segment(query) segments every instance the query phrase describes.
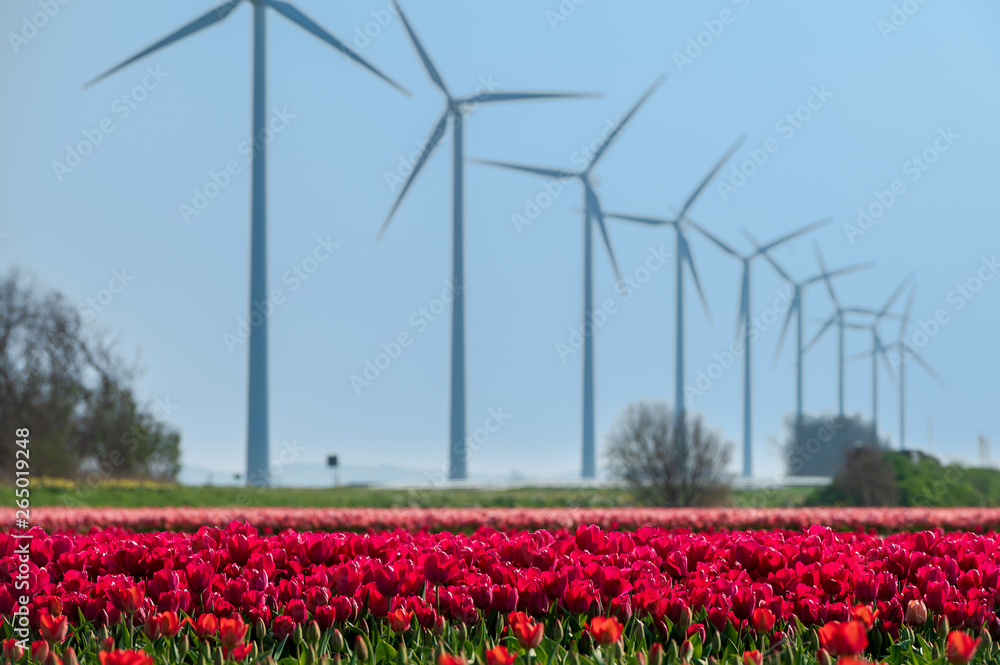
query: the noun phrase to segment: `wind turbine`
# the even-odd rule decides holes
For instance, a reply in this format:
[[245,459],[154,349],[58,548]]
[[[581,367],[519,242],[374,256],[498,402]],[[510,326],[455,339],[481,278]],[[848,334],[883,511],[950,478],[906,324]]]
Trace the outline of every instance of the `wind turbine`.
[[378,233],[378,240],[383,237],[392,219],[416,178],[441,141],[450,119],[453,139],[452,278],[454,296],[452,301],[451,358],[450,388],[451,392],[449,447],[449,477],[454,480],[467,478],[466,423],[465,318],[464,222],[464,117],[478,104],[518,101],[532,101],[594,97],[590,94],[539,92],[483,92],[464,97],[453,96],[399,5],[392,1],[406,32],[430,79],[445,97],[446,106]]
[[803,396],[804,372],[803,368],[804,348],[804,295],[808,287],[816,283],[873,267],[873,262],[857,264],[831,271],[824,270],[813,276],[800,281],[793,278],[774,258],[769,252],[765,252],[764,257],[781,278],[793,288],[792,302],[786,312],[775,353],[775,363],[780,356],[784,341],[793,316],[795,317],[796,335],[795,365],[796,371],[796,426],[802,425],[803,417]]
[[620,273],[607,230],[603,211],[592,181],[592,171],[631,119],[659,86],[665,77],[661,75],[599,143],[585,168],[575,171],[558,168],[537,167],[513,163],[487,160],[473,160],[479,163],[554,179],[576,179],[582,184],[584,199],[584,272],[583,279],[584,301],[583,325],[582,329],[584,341],[583,368],[582,447],[582,477],[587,478],[596,476],[596,463],[594,421],[594,360],[593,331],[589,332],[593,308],[593,277],[592,273],[593,253],[593,223],[597,225],[616,276],[620,278]]
[[[267,9],[272,9],[343,54],[400,91],[409,94],[399,85],[291,4],[278,0],[245,0],[254,6],[253,35],[253,85],[252,118],[254,146],[252,156],[251,223],[250,320],[255,312],[255,306],[267,302],[266,144],[263,140],[267,130],[266,73],[266,23]],[[268,318],[259,314],[261,325],[250,325],[249,350],[247,463],[247,481],[250,485],[269,485],[268,333]],[[228,0],[87,83],[87,88],[144,57],[226,19],[244,0]]]
[[675,278],[676,294],[675,298],[676,314],[675,355],[675,430],[679,445],[683,451],[686,444],[685,413],[685,401],[684,388],[685,384],[684,323],[684,267],[686,263],[707,317],[711,322],[711,314],[698,275],[685,231],[686,214],[691,208],[724,165],[745,140],[742,136],[730,148],[697,185],[685,201],[678,213],[673,218],[663,218],[617,213],[605,213],[607,217],[654,226],[673,226],[675,234]]
[[[838,353],[837,357],[838,377],[838,414],[841,418],[844,414],[845,388],[845,332],[848,327],[846,317],[850,310],[842,306],[830,279],[823,279],[827,292],[834,305],[834,311],[806,346],[805,352],[809,351],[832,326],[836,325],[838,333]],[[818,243],[814,243],[814,251],[822,272],[827,273],[825,261]]]
[[883,319],[890,315],[889,310],[913,279],[912,273],[904,279],[892,293],[880,309],[876,309],[857,307],[847,307],[845,311],[859,314],[870,315],[872,319],[869,324],[863,325],[852,323],[845,324],[847,328],[865,331],[871,334],[872,347],[870,351],[858,355],[851,358],[869,357],[871,361],[872,385],[872,425],[873,435],[877,441],[878,431],[878,358],[882,356],[891,377],[895,375],[888,360],[887,347],[883,344],[879,331],[879,326]]
[[767,243],[760,244],[744,229],[744,233],[756,248],[750,254],[743,254],[692,220],[688,220],[698,231],[725,253],[741,261],[742,265],[741,278],[741,291],[737,329],[737,340],[742,330],[743,336],[744,368],[744,458],[743,473],[744,477],[752,477],[752,439],[751,400],[752,372],[751,355],[752,347],[751,324],[751,272],[753,261],[762,256],[766,256],[769,251],[828,223],[831,218],[825,218],[779,237]]
[[887,349],[897,349],[898,366],[899,372],[898,378],[899,384],[899,414],[900,450],[905,452],[905,408],[906,364],[911,359],[916,360],[933,379],[941,385],[945,383],[943,379],[917,352],[906,339],[905,332],[908,325],[916,293],[915,283],[911,288],[900,323],[899,338],[896,342],[890,345]]

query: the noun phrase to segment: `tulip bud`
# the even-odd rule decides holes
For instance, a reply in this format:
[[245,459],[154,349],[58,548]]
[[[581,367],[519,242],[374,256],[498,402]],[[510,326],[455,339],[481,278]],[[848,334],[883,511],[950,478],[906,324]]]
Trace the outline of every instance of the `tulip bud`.
[[258,641],[262,641],[267,634],[267,627],[262,617],[257,617],[254,623],[254,633]]
[[924,602],[920,600],[910,600],[907,605],[905,617],[905,623],[911,626],[918,627],[922,626],[926,623],[928,616],[928,611]]
[[668,647],[669,659],[671,663],[678,660],[679,656],[679,651],[677,643],[675,640],[671,640]]
[[369,657],[367,645],[364,639],[361,635],[358,635],[355,642],[355,655],[359,662],[367,662]]
[[79,665],[79,662],[75,653],[75,649],[72,647],[67,647],[64,653],[64,665]]
[[304,640],[303,632],[301,624],[295,626],[292,634],[293,640],[296,644],[303,644]]
[[218,648],[213,651],[213,665],[224,665],[225,659],[221,648]]
[[109,632],[106,625],[101,627],[97,634],[97,639],[103,640],[109,637]]
[[595,616],[599,616],[603,615],[603,607],[601,602],[599,598],[595,598],[592,602],[589,608],[589,613],[591,617]]
[[405,642],[401,642],[398,649],[397,654],[397,665],[408,665],[408,655],[406,647]]
[[57,665],[61,662],[54,650],[50,650],[45,661],[45,665]]
[[332,648],[335,653],[341,653],[344,649],[345,643],[343,635],[339,629],[334,629],[331,638],[330,643]]
[[580,665],[579,655],[576,650],[570,650],[568,657],[568,665]]
[[501,635],[504,629],[505,625],[504,619],[502,614],[498,614],[498,616],[495,625],[495,635]]
[[694,652],[694,646],[690,640],[684,640],[681,644],[679,650],[679,656],[682,661],[686,661],[690,660],[693,656]]
[[312,621],[309,625],[307,631],[307,638],[309,642],[314,644],[319,642],[321,638],[321,633],[319,625],[316,621]]
[[711,648],[713,653],[719,653],[722,649],[721,633],[715,632],[712,637],[710,642]]
[[200,650],[200,655],[207,660],[207,659],[211,658],[210,646],[207,640],[202,642],[201,641]]
[[594,646],[593,639],[589,631],[583,631],[578,643],[578,653],[585,655],[590,655],[593,651]]
[[368,624],[365,620],[361,620],[358,625],[358,629],[365,635],[370,635]]
[[178,650],[179,660],[183,661],[190,647],[189,639],[186,633],[179,636],[177,640],[177,646]]
[[831,657],[829,653],[826,649],[821,648],[817,653],[817,657],[818,665],[832,665]]
[[109,652],[114,650],[115,645],[114,638],[107,634],[100,642],[101,650],[107,651]]
[[48,602],[48,606],[49,614],[55,617],[61,615],[63,610],[63,605],[61,599],[57,596],[51,596]]
[[564,632],[563,627],[561,621],[557,620],[554,625],[552,629],[551,633],[549,637],[556,643],[560,643],[564,636]]
[[439,615],[435,620],[432,630],[433,634],[440,637],[445,631],[446,625],[445,621],[443,617]]
[[619,640],[614,643],[615,660],[619,662],[624,662],[624,648],[622,640]]
[[657,642],[653,644],[649,651],[648,658],[648,665],[663,665],[665,655],[664,650],[661,644]]
[[316,649],[314,645],[309,645],[307,652],[307,660],[309,665],[316,665],[318,662],[318,655]]
[[458,627],[458,635],[460,642],[465,642],[467,639],[467,628],[464,623],[460,623]]
[[981,632],[981,647],[984,652],[989,653],[993,645],[993,641],[989,630],[984,628]]
[[693,622],[693,617],[691,608],[689,606],[685,606],[682,611],[679,619],[678,624],[682,631],[686,632]]
[[950,631],[950,625],[947,616],[942,614],[939,618],[937,627],[937,631],[939,636],[942,640],[946,639]]
[[328,655],[324,653],[320,658],[319,663],[319,665],[330,665],[330,659]]

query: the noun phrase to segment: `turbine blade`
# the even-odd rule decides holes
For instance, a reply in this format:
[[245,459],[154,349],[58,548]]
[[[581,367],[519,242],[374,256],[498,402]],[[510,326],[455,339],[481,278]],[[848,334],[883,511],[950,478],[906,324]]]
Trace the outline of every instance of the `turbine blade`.
[[798,294],[794,297],[792,305],[787,310],[784,318],[776,347],[773,363],[776,365],[779,359],[787,333],[790,327],[791,320],[793,315],[801,307],[801,301]]
[[824,324],[821,328],[808,343],[803,352],[808,352],[818,341],[826,331],[832,327],[836,320],[836,314],[833,314]]
[[802,235],[812,231],[832,221],[832,218],[828,217],[817,221],[802,227],[794,231],[784,235],[762,246],[758,251],[764,251],[772,249]]
[[702,286],[687,239],[682,233],[678,232],[678,237],[680,241],[681,255],[681,259],[687,263],[690,272],[707,319],[711,325],[713,322],[712,317],[708,302],[703,290]]
[[702,194],[705,189],[716,176],[719,171],[724,166],[743,143],[746,137],[741,135],[706,175],[685,201],[678,216],[678,220],[682,218]]
[[494,160],[470,159],[468,161],[480,164],[493,166],[510,170],[514,170],[557,179],[576,177],[578,174],[571,171],[552,168],[538,167]]
[[820,248],[818,242],[814,240],[813,245],[816,258],[821,270],[821,276],[829,296],[835,305],[839,307],[839,300],[833,287],[827,267]]
[[909,318],[911,314],[916,294],[917,286],[915,282],[910,288],[910,292],[908,296],[900,326],[900,331],[899,336],[903,337],[905,333],[905,329],[908,323]]
[[763,255],[765,259],[778,274],[786,281],[794,285],[795,281],[786,270],[779,265],[769,252],[764,252]]
[[[828,272],[826,276],[832,278],[841,276],[855,272],[868,269],[874,267],[878,264],[873,261],[856,264]],[[825,277],[822,275],[817,275],[809,281],[819,281]]]
[[892,347],[887,347],[882,343],[881,339],[876,329],[874,335],[875,341],[879,355],[880,355],[884,363],[888,373],[894,384],[896,378],[894,369],[888,355],[888,349]]
[[869,360],[875,351],[873,350],[853,354],[845,358],[846,361],[851,362],[861,359],[868,358]]
[[423,150],[404,184],[378,234],[377,239],[380,240],[386,231],[393,217],[416,178],[443,137],[446,127],[449,114],[446,110],[434,128]]
[[914,278],[915,274],[911,271],[904,279],[889,297],[879,313],[880,316],[884,316]]
[[260,0],[280,14],[306,31],[328,44],[390,85],[406,95],[411,95],[408,91],[373,65],[294,6],[282,0]]
[[618,264],[613,249],[607,229],[602,209],[595,193],[591,187],[587,184],[586,189],[586,197],[587,203],[591,210],[591,214],[597,222],[602,235],[603,241],[613,267],[617,282],[622,279]]
[[742,255],[729,245],[716,236],[701,225],[687,217],[685,221],[698,231],[711,242],[724,252],[730,255],[738,258],[742,258]]
[[631,119],[665,79],[666,75],[661,75],[639,99],[626,114],[614,127],[610,133],[598,147],[590,161],[588,168],[593,168],[610,146],[617,138]]
[[908,348],[909,357],[913,358],[917,363],[921,365],[930,376],[938,383],[943,386],[947,384],[946,383],[939,373],[934,370],[920,355],[917,351],[911,348]]
[[85,84],[84,89],[88,88],[129,65],[156,51],[208,27],[220,22],[229,16],[242,0],[228,0],[160,40],[126,60],[96,77]]
[[[741,276],[741,293],[737,321],[736,339],[739,339],[743,326],[749,326],[750,321],[749,308],[749,264],[744,258]],[[748,351],[744,348],[744,352]]]
[[618,213],[604,213],[605,217],[648,225],[655,226],[662,226],[670,224],[670,221],[665,219],[635,215],[630,215]]
[[603,96],[596,93],[570,93],[548,92],[485,92],[460,100],[464,103],[493,103],[515,101],[539,101],[565,99],[574,99],[597,98]]
[[423,63],[425,69],[434,84],[450,99],[451,96],[443,79],[426,51],[417,36],[405,14],[403,12],[397,0],[392,0],[392,4],[398,14],[411,42]]

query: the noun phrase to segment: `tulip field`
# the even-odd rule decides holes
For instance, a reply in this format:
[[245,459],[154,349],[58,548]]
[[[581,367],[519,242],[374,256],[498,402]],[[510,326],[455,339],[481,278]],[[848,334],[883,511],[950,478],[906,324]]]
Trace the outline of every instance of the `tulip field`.
[[[0,607],[3,663],[116,665],[262,663],[269,665],[359,665],[369,663],[460,665],[589,665],[891,663],[1000,663],[1000,621],[994,611],[1000,595],[1000,512],[987,510],[643,510],[295,510],[161,509],[146,511],[44,508],[29,531],[0,533]],[[239,511],[245,519],[225,521]]]

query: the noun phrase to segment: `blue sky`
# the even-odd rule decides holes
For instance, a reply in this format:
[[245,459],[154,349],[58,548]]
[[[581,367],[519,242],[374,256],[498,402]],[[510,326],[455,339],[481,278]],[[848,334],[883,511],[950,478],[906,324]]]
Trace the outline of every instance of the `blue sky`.
[[[452,90],[463,95],[488,82],[499,90],[601,91],[602,99],[479,108],[466,122],[467,155],[564,167],[663,72],[669,77],[598,167],[599,191],[607,210],[666,215],[738,136],[747,136],[734,166],[770,148],[766,161],[737,188],[708,190],[692,216],[728,242],[747,250],[742,225],[764,240],[828,215],[835,221],[815,234],[832,267],[875,259],[877,267],[836,283],[844,304],[876,306],[910,270],[919,282],[911,336],[943,309],[947,320],[928,336],[920,352],[948,381],[940,387],[918,368],[909,371],[908,439],[924,446],[931,417],[936,453],[975,461],[977,432],[997,438],[995,329],[1000,280],[976,282],[1000,248],[994,215],[1000,49],[992,33],[1000,8],[983,0],[959,3],[852,0],[836,3],[693,2],[512,1],[500,4],[407,1],[403,6]],[[248,312],[249,172],[242,145],[250,133],[251,10],[244,5],[222,24],[166,49],[84,91],[81,84],[211,7],[207,0],[74,2],[9,0],[0,9],[0,74],[6,99],[0,110],[1,264],[21,267],[87,309],[94,298],[93,324],[117,335],[125,354],[141,353],[143,398],[171,405],[170,420],[182,430],[185,464],[222,471],[240,470],[245,456],[246,346],[225,342]],[[413,92],[408,99],[276,14],[269,15],[269,102],[278,131],[269,147],[270,284],[287,296],[271,316],[271,447],[295,440],[298,463],[313,464],[338,451],[346,464],[436,468],[446,459],[449,317],[430,317],[450,275],[450,138],[427,167],[380,244],[374,238],[393,200],[391,176],[428,135],[443,106],[394,17],[385,24],[387,0],[338,3],[298,0],[298,6]],[[469,460],[473,475],[569,475],[580,469],[580,354],[561,358],[556,349],[581,321],[582,237],[579,190],[571,183],[527,226],[513,221],[546,191],[537,179],[469,164],[467,173],[468,423],[475,429],[497,408],[510,417]],[[673,398],[673,272],[659,269],[627,300],[616,291],[609,263],[602,252],[596,256],[596,297],[618,305],[596,334],[597,429],[602,438],[621,409],[633,400]],[[715,322],[711,327],[688,291],[689,382],[731,344],[735,322],[739,265],[697,237],[692,245]],[[774,443],[794,402],[791,344],[772,366],[779,325],[764,326],[755,351],[755,468],[764,477],[781,470]],[[691,404],[738,445],[741,435],[741,370],[734,365]],[[612,222],[611,235],[623,273],[634,276],[652,252],[674,252],[671,232]],[[836,404],[835,345],[831,334],[807,356],[806,407],[811,413],[831,410]],[[349,378],[404,331],[414,340],[359,396]],[[762,261],[755,266],[752,311],[763,318],[785,287]],[[869,412],[871,379],[865,361],[848,366],[847,410]],[[810,239],[781,248],[775,256],[798,277],[816,271]],[[880,416],[885,436],[897,438],[897,395],[883,372]],[[831,311],[828,297],[817,287],[806,296],[810,332]],[[70,171],[52,166],[88,135],[98,145]],[[214,179],[219,192],[195,217],[181,213]],[[883,215],[862,230],[857,211],[893,196]],[[850,355],[867,349],[868,337],[856,332],[847,338]],[[740,184],[726,167],[720,181]],[[50,4],[47,21],[33,17]]]

